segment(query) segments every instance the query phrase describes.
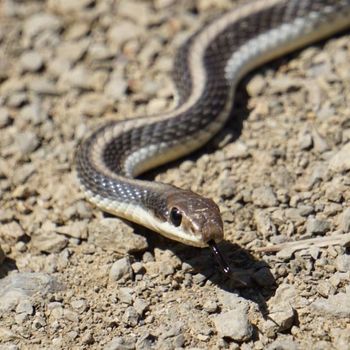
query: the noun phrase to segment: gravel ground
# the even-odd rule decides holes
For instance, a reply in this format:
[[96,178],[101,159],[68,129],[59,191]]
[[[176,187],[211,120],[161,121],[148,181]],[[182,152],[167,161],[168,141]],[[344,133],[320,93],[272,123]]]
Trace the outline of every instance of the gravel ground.
[[[226,242],[220,246],[248,287],[238,290],[233,282],[224,278],[214,265],[210,252],[181,245],[106,215],[86,202],[79,191],[74,171],[74,150],[86,134],[107,119],[147,115],[171,108],[173,93],[170,74],[174,52],[186,37],[213,15],[233,6],[229,0],[187,0],[120,1],[69,0],[25,1],[3,0],[0,6],[0,349],[179,349],[183,348],[276,349],[350,349],[350,257],[347,250],[350,228],[350,35],[346,33],[265,66],[245,79],[238,94],[235,114],[227,127],[204,149],[192,156],[153,172],[149,177],[191,189],[212,198],[220,205],[225,224]],[[292,247],[284,242],[318,238],[310,246]],[[280,248],[276,253],[259,250],[274,245]]]

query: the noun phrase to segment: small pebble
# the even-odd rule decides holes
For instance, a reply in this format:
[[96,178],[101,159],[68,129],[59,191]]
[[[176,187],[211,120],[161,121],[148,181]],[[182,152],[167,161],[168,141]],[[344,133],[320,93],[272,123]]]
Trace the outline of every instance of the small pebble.
[[259,95],[263,92],[266,87],[267,83],[266,79],[261,75],[255,75],[248,83],[246,87],[249,96],[254,97]]
[[315,234],[325,234],[330,228],[330,224],[329,222],[325,220],[321,220],[313,218],[311,218],[307,220],[306,227],[306,233],[311,236]]
[[121,337],[114,337],[112,340],[107,343],[103,349],[106,350],[134,350],[135,348],[135,342],[131,340],[127,340]]
[[28,155],[34,151],[36,150],[40,143],[38,136],[33,132],[29,131],[24,131],[26,132],[19,133],[17,134],[16,139],[16,145],[18,149],[18,150],[23,156]]
[[44,63],[43,60],[42,56],[37,52],[33,51],[27,51],[21,56],[20,60],[22,67],[24,71],[32,72],[36,72],[42,69]]
[[350,156],[349,158],[350,150],[350,143],[348,143],[345,145],[330,159],[328,167],[330,171],[337,173],[343,173],[349,170],[350,170]]
[[218,307],[217,303],[216,302],[211,300],[207,300],[203,305],[203,310],[209,313],[209,314],[211,313],[215,313],[217,311]]
[[254,189],[252,195],[252,199],[254,204],[259,207],[271,207],[276,206],[278,205],[278,201],[276,196],[272,188],[263,186],[258,188]]
[[133,274],[129,258],[125,257],[114,262],[110,270],[109,277],[111,281],[129,280],[133,278]]
[[339,255],[336,260],[336,267],[339,272],[350,272],[350,255],[344,253],[343,255]]
[[130,306],[125,311],[122,317],[123,322],[128,325],[132,327],[133,327],[137,326],[139,319],[139,315],[135,309],[134,307]]

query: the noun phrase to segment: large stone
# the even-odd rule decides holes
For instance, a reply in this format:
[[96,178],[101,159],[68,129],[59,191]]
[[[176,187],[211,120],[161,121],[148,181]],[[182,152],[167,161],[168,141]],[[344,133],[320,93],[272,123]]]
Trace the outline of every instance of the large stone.
[[252,336],[253,332],[253,328],[248,318],[248,309],[245,305],[237,304],[235,309],[227,312],[222,313],[214,318],[214,322],[216,329],[218,333],[221,337],[227,337],[239,342],[246,341],[250,340]]
[[135,234],[132,228],[121,220],[117,218],[102,218],[91,223],[88,227],[89,241],[101,248],[108,251],[113,251],[124,254],[144,251],[148,246],[146,238]]
[[39,273],[24,272],[22,273],[14,273],[0,280],[0,313],[4,312],[8,312],[15,309],[20,303],[32,296],[36,293],[44,294],[56,292],[63,289],[63,285],[58,282],[55,278],[47,274]]

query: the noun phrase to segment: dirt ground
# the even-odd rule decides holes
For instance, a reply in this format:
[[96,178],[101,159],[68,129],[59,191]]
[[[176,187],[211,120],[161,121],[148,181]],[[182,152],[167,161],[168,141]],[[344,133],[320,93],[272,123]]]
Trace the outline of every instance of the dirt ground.
[[[87,203],[79,188],[74,169],[74,155],[77,146],[86,135],[105,120],[145,116],[170,109],[174,103],[171,72],[174,53],[186,38],[210,18],[234,6],[230,0],[143,0],[30,0],[26,1],[2,0],[0,6],[0,349],[239,349],[350,349],[350,255],[347,247],[350,241],[350,34],[346,32],[282,58],[255,71],[240,84],[233,115],[225,129],[198,153],[151,172],[146,177],[192,190],[215,200],[221,208],[225,227],[225,241],[220,246],[228,260],[248,286],[241,288],[220,273],[208,249],[196,249],[170,241],[144,229],[105,214]],[[258,250],[277,244],[278,252]],[[284,243],[301,240],[303,245],[295,247]],[[307,246],[303,240],[318,239]]]

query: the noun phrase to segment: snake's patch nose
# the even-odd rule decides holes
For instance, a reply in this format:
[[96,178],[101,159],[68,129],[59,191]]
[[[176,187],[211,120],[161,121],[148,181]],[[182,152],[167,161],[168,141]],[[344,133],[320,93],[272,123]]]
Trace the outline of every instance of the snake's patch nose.
[[207,242],[212,241],[219,242],[223,240],[223,235],[224,237],[222,222],[209,222],[204,225],[202,229],[202,233],[203,241]]

